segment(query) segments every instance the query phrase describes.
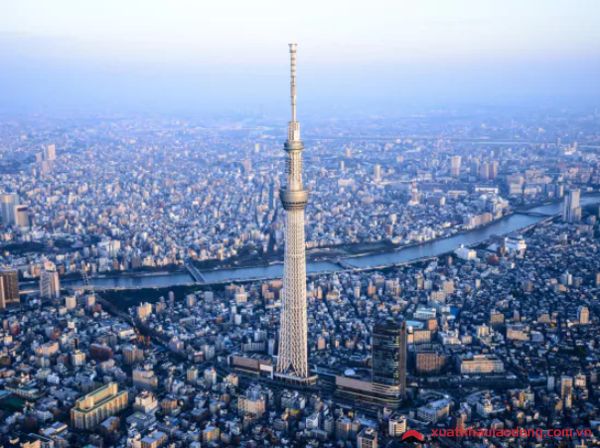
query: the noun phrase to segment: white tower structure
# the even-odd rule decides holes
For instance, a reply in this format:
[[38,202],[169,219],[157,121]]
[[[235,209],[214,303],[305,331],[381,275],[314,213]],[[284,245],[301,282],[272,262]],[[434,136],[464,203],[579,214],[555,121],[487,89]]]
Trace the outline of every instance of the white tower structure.
[[304,212],[308,198],[308,191],[303,187],[302,174],[302,153],[304,146],[300,137],[300,126],[296,116],[296,56],[297,44],[289,44],[291,64],[291,120],[288,127],[288,137],[284,147],[287,154],[286,162],[287,174],[286,184],[280,191],[280,198],[286,215],[283,288],[279,338],[279,350],[276,369],[278,376],[300,382],[309,382],[308,360],[306,278],[306,270]]

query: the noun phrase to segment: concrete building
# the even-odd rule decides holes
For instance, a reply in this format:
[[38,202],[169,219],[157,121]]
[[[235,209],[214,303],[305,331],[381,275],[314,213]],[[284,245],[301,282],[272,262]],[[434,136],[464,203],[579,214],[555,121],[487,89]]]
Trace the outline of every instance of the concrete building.
[[202,432],[202,442],[208,444],[219,441],[220,436],[220,429],[217,427],[210,425],[208,425]]
[[417,346],[415,356],[415,367],[417,373],[421,374],[438,373],[444,366],[446,361],[446,357],[439,345],[427,344],[425,345]]
[[373,181],[377,183],[381,182],[382,180],[382,168],[380,164],[376,164],[374,167]]
[[248,414],[255,417],[261,417],[266,410],[266,395],[260,387],[256,386],[248,389],[245,394],[238,398],[238,411],[244,414]]
[[44,267],[40,275],[40,294],[42,298],[49,299],[54,299],[60,297],[60,282],[59,275],[54,264],[51,262],[47,261],[44,263]]
[[14,209],[14,225],[20,228],[29,228],[31,225],[30,214],[29,209],[27,205],[17,205]]
[[56,158],[56,145],[54,144],[48,144],[44,149],[44,159],[48,161],[54,161]]
[[142,412],[146,414],[151,414],[157,411],[159,406],[158,401],[155,395],[149,391],[145,390],[138,394],[135,398],[133,408],[138,411]]
[[563,404],[566,409],[570,409],[572,407],[573,399],[573,377],[566,375],[561,376],[560,389],[560,396],[563,401]]
[[450,411],[450,404],[449,400],[445,399],[441,399],[427,404],[417,409],[417,416],[418,418],[428,422],[435,423],[447,417]]
[[142,389],[151,390],[158,388],[158,379],[153,370],[143,369],[134,369],[132,372],[132,381],[135,386]]
[[406,386],[407,336],[406,321],[398,322],[388,319],[375,325],[372,334],[372,378],[374,383],[379,383],[389,385],[399,385],[401,397],[405,396]]
[[377,431],[373,428],[367,427],[362,429],[357,436],[357,448],[378,448],[378,436]]
[[6,226],[11,226],[15,224],[15,208],[18,204],[19,199],[17,194],[13,193],[5,193],[0,195],[0,213],[1,223]]
[[580,306],[578,307],[577,316],[579,324],[584,325],[588,324],[589,322],[589,310],[587,306]]
[[167,434],[161,431],[156,430],[141,439],[141,448],[158,448],[163,445],[167,442],[168,438]]
[[500,373],[504,372],[504,365],[502,361],[493,355],[475,355],[473,356],[461,358],[460,369],[461,374],[483,374]]
[[0,309],[3,309],[12,304],[17,304],[20,302],[19,293],[18,272],[15,270],[8,270],[0,269]]
[[142,302],[136,309],[136,313],[137,317],[139,320],[144,321],[152,314],[153,308],[152,304],[147,302]]
[[457,155],[451,157],[451,176],[456,178],[460,176],[461,164],[461,156]]
[[406,416],[396,414],[391,416],[388,422],[388,435],[391,437],[399,437],[403,435],[407,431],[408,427],[407,420]]
[[127,407],[128,401],[128,395],[127,391],[119,391],[117,383],[109,383],[92,392],[79,399],[75,402],[75,406],[71,410],[71,423],[75,428],[88,430],[93,428],[106,418],[116,414]]
[[354,401],[372,404],[394,408],[398,407],[401,403],[402,399],[402,391],[399,384],[387,384],[377,383],[364,379],[337,375],[335,379],[336,393]]
[[565,222],[577,222],[581,220],[581,216],[582,210],[580,204],[580,189],[571,189],[565,198],[563,205],[563,211],[562,215]]

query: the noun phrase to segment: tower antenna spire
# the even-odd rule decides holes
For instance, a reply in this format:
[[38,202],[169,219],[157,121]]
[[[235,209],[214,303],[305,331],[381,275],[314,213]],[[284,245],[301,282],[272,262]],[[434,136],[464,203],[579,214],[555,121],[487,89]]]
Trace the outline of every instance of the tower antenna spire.
[[300,141],[300,127],[297,120],[296,109],[296,63],[297,43],[289,43],[290,61],[290,87],[291,109],[291,119],[288,130],[288,141]]

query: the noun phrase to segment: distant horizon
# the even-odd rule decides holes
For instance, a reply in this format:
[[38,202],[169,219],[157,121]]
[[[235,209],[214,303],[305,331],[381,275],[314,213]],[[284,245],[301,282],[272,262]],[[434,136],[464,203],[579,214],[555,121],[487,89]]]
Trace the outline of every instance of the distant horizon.
[[465,0],[449,3],[429,0],[421,3],[375,1],[367,10],[351,2],[308,3],[292,8],[267,0],[248,5],[239,1],[229,5],[202,5],[184,0],[175,7],[162,1],[90,4],[61,0],[46,4],[29,0],[16,3],[0,0],[4,4],[0,25],[0,95],[3,99],[0,110],[5,113],[113,113],[218,115],[235,113],[279,115],[287,109],[287,42],[298,41],[298,80],[299,114],[343,117],[379,114],[391,115],[430,108],[474,107],[591,108],[600,101],[600,30],[595,24],[600,20],[600,5],[592,1],[481,2]]

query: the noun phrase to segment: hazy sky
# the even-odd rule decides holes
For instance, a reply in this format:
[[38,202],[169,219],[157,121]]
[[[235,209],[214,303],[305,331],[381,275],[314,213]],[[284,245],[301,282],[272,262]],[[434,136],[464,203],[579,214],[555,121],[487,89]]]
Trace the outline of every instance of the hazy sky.
[[287,104],[287,41],[299,42],[299,105],[307,110],[341,114],[354,110],[385,113],[414,107],[462,104],[546,104],[575,105],[598,102],[600,91],[600,0],[434,0],[405,1],[299,0],[293,3],[281,0],[143,0],[113,0],[93,1],[71,0],[0,0],[0,108],[7,110],[43,109],[126,110],[159,112],[186,111],[209,112],[278,110]]

